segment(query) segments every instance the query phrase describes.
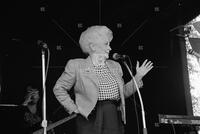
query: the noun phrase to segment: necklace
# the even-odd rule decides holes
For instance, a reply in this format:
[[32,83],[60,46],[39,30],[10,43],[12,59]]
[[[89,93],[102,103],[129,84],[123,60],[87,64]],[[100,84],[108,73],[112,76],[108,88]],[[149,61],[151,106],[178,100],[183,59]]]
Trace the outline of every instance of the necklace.
[[94,66],[105,66],[105,58],[101,55],[93,55],[93,57],[90,57],[92,62]]

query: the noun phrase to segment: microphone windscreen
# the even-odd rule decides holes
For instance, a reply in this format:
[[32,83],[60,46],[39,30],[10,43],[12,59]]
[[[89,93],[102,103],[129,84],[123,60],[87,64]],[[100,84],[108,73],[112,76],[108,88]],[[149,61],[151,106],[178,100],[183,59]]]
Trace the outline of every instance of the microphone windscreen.
[[114,60],[118,60],[120,57],[121,56],[117,53],[114,53],[112,56],[112,57]]

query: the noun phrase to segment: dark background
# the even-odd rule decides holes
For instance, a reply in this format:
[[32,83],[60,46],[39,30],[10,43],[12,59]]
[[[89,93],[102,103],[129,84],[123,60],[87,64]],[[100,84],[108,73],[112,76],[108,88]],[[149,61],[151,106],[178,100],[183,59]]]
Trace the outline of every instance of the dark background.
[[[198,0],[154,0],[150,1],[140,0],[111,0],[107,1],[99,0],[90,0],[86,1],[76,0],[70,0],[50,1],[44,0],[24,1],[26,0],[14,1],[9,0],[1,3],[1,29],[3,36],[0,47],[1,83],[1,87],[0,100],[1,104],[14,104],[19,105],[23,102],[26,85],[33,84],[42,89],[41,53],[41,49],[37,43],[38,39],[46,42],[50,51],[50,61],[46,84],[47,96],[47,114],[48,120],[56,121],[68,116],[68,115],[56,100],[53,94],[52,89],[56,81],[61,74],[68,59],[82,57],[84,56],[78,45],[79,36],[88,26],[101,24],[107,26],[113,31],[114,37],[111,46],[113,50],[111,53],[117,52],[123,54],[129,55],[132,61],[134,68],[137,60],[141,63],[146,59],[151,60],[154,64],[154,69],[147,74],[143,80],[145,85],[141,91],[145,110],[148,133],[172,133],[172,127],[165,125],[158,125],[158,114],[181,115],[187,115],[184,84],[182,67],[184,66],[182,61],[180,45],[179,41],[183,41],[183,38],[177,35],[181,26],[185,24],[199,14]],[[138,133],[142,133],[141,129],[142,125],[140,104],[137,95],[135,96],[136,106],[134,104],[134,98],[132,97],[126,100],[127,108],[127,117],[126,134]],[[15,130],[15,124],[17,124],[17,110],[21,111],[16,107],[7,107],[1,106],[1,121],[2,125],[0,127]],[[73,134],[73,120],[61,125],[55,128],[57,134]],[[190,133],[184,129],[192,126],[177,126],[177,133]],[[126,82],[131,79],[125,67],[122,65],[124,72],[124,78]],[[136,116],[136,110],[138,114],[138,123]],[[140,132],[138,132],[138,124],[140,128]]]

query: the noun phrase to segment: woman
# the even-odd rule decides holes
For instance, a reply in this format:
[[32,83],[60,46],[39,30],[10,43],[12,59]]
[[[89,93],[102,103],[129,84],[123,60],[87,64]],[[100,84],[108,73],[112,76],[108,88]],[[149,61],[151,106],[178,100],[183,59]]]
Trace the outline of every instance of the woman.
[[[89,55],[86,59],[73,59],[69,60],[66,66],[64,71],[56,83],[53,90],[56,97],[58,101],[62,104],[69,114],[76,113],[78,115],[76,119],[77,129],[77,134],[123,134],[124,130],[122,121],[126,124],[125,109],[125,98],[131,96],[136,90],[135,83],[131,80],[125,84],[122,78],[123,74],[121,67],[119,63],[109,59],[109,53],[111,50],[110,43],[113,37],[112,32],[108,27],[104,26],[91,26],[85,31],[81,34],[79,42],[81,48],[83,52]],[[139,62],[137,62],[136,69],[136,73],[135,78],[139,87],[143,86],[142,78],[153,68],[151,61],[145,60],[143,64],[139,67]],[[68,93],[68,91],[74,87],[75,99],[74,101]]]
[[37,88],[33,88],[32,86],[28,86],[27,89],[25,99],[22,105],[23,105],[23,131],[27,133],[27,134],[31,133],[30,134],[37,130],[37,129],[41,128],[41,124],[40,126],[42,120],[41,119],[41,107],[39,110],[38,104],[40,97],[39,92]]
[[[24,133],[27,134],[32,134],[37,131],[42,129],[41,125],[42,119],[42,107],[40,102],[39,104],[40,96],[39,91],[38,89],[31,86],[28,86],[27,88],[27,92],[25,98],[25,99],[22,105],[23,107],[23,119],[22,128]],[[54,130],[52,129],[48,131],[48,134],[55,134]],[[40,134],[39,132],[38,134]]]

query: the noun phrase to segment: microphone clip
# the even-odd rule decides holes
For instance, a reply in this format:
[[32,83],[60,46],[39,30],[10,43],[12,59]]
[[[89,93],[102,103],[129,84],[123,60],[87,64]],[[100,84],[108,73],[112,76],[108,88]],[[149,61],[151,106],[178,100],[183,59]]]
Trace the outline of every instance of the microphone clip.
[[43,49],[48,49],[48,47],[47,43],[43,42],[45,41],[39,40],[37,41],[37,45]]
[[125,60],[128,56],[127,55],[123,55],[116,53],[114,53],[112,57],[114,60]]

